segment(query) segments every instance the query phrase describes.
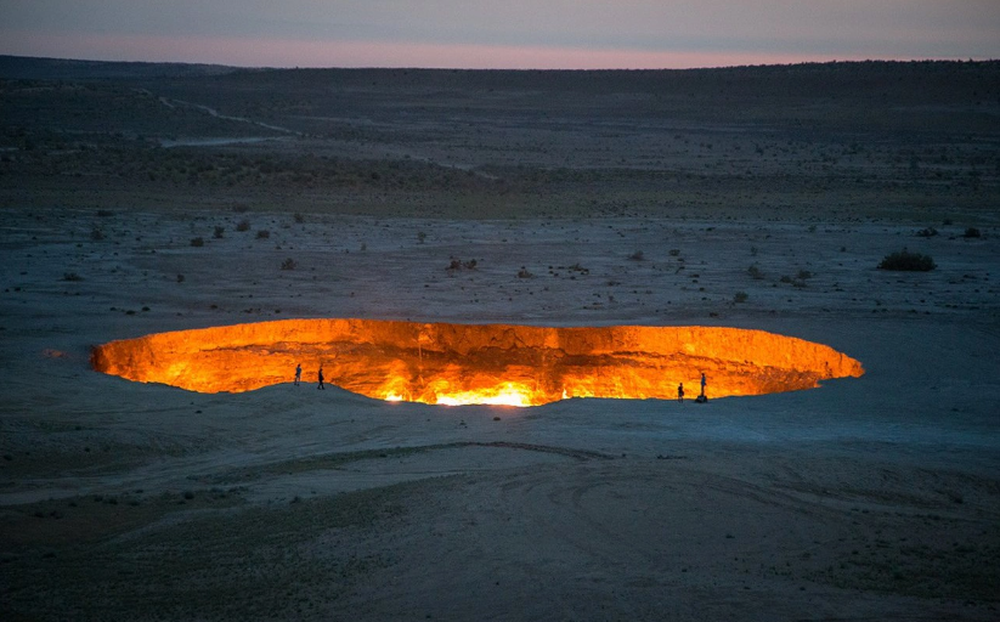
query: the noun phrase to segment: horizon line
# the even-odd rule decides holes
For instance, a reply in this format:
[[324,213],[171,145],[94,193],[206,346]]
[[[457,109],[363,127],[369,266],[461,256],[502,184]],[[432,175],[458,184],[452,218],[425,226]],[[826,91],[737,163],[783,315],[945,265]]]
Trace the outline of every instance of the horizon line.
[[248,64],[187,60],[138,60],[111,58],[35,55],[0,52],[0,57],[62,62],[150,65],[179,65],[217,67],[238,70],[293,70],[394,70],[417,71],[480,71],[484,72],[521,71],[584,72],[623,71],[696,71],[703,70],[802,66],[815,65],[882,63],[889,64],[944,63],[989,63],[1000,62],[1000,57],[993,58],[899,57],[838,58],[798,60],[783,62],[768,62],[687,66],[683,67],[639,67],[617,66],[587,67],[527,67],[523,66],[489,67],[436,66],[375,64],[369,65],[286,65]]

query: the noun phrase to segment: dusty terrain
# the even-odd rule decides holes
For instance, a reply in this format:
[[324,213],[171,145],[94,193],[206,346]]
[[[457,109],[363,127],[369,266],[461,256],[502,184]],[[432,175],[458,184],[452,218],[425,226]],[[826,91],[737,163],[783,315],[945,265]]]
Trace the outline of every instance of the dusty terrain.
[[[647,620],[996,619],[1000,612],[1000,259],[998,69],[995,64],[840,65],[691,72],[235,72],[219,68],[22,63],[0,62],[3,139],[0,168],[0,607],[5,619],[445,619]],[[88,367],[92,345],[160,331],[294,317],[346,317],[551,325],[706,325],[757,328],[825,343],[863,362],[867,374],[806,391],[696,403],[667,401],[568,400],[536,408],[454,407],[378,402],[339,390],[287,384],[236,395],[206,395],[100,375]],[[904,248],[933,256],[937,268],[927,273],[876,270],[884,255]],[[474,270],[447,270],[452,258],[477,259]]]

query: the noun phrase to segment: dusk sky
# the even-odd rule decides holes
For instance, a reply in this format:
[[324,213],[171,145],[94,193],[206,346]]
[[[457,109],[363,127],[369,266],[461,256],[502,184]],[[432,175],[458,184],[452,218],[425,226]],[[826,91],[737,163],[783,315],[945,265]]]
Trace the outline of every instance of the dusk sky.
[[169,0],[0,0],[0,54],[105,60],[170,61],[280,67],[613,68],[677,68],[863,59],[1000,59],[1000,0],[762,0],[758,2],[714,0],[353,0]]

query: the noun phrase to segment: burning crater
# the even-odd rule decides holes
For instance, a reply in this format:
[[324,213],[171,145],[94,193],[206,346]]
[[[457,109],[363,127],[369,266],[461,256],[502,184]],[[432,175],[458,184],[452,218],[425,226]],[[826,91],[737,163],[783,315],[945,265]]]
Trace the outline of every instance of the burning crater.
[[573,397],[636,399],[655,398],[676,399],[678,383],[684,383],[688,398],[698,395],[701,372],[708,376],[708,397],[753,395],[813,388],[825,379],[862,376],[861,363],[825,345],[756,330],[692,326],[684,327],[616,326],[596,327],[543,327],[495,324],[478,325],[347,319],[303,319],[265,322],[161,333],[107,343],[93,348],[91,360],[95,370],[139,382],[161,383],[197,392],[242,392],[292,381],[297,363],[302,365],[302,382],[315,383],[321,365],[326,382],[375,399],[443,404],[500,404],[531,407]]

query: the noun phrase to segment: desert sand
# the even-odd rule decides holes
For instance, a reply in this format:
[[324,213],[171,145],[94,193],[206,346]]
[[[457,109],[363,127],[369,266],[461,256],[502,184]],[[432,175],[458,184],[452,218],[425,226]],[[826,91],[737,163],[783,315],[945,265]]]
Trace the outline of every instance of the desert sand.
[[[51,619],[580,620],[995,620],[1000,614],[1000,259],[996,133],[980,117],[996,114],[997,99],[918,134],[879,123],[917,123],[931,112],[900,85],[901,113],[857,117],[868,95],[779,114],[761,102],[753,119],[687,110],[670,122],[612,112],[618,105],[656,107],[628,88],[569,97],[579,75],[537,76],[512,85],[497,74],[469,73],[460,89],[443,76],[376,72],[327,91],[343,107],[338,121],[306,111],[311,91],[285,95],[266,116],[249,96],[225,107],[238,80],[198,93],[185,77],[3,82],[5,106],[14,111],[29,94],[40,110],[61,110],[61,130],[29,111],[8,124],[0,187],[3,208],[0,245],[0,609],[7,620]],[[809,390],[694,402],[574,399],[531,408],[384,403],[338,389],[288,383],[239,394],[204,394],[108,376],[90,369],[90,350],[97,344],[164,331],[279,319],[324,317],[563,326],[726,326],[759,329],[824,343],[861,361],[866,373]],[[70,90],[117,94],[124,109],[82,137],[70,135],[74,108],[60,97]],[[903,248],[931,255],[938,267],[928,273],[878,270],[882,257]],[[314,167],[308,180],[273,168],[290,157],[337,163],[339,178]],[[389,101],[374,82],[381,78],[422,95]],[[851,133],[861,155],[822,162]],[[724,71],[691,97],[717,98],[716,85],[741,81]],[[563,98],[538,112],[539,93],[562,80]],[[220,142],[179,145],[181,127]],[[822,131],[796,122],[807,109],[828,122]],[[227,172],[219,162],[252,160],[254,172]],[[427,118],[454,131],[431,141]],[[448,270],[452,258],[476,259],[475,269]],[[430,100],[467,115],[454,118],[426,107]],[[815,135],[795,144],[775,135],[802,131]],[[690,172],[705,166],[727,169],[710,179]],[[765,152],[758,166],[747,160],[756,141]],[[140,140],[126,132],[140,120],[149,132]],[[178,172],[174,160],[213,165]],[[700,153],[683,151],[696,132]],[[980,99],[998,88],[987,80]]]

